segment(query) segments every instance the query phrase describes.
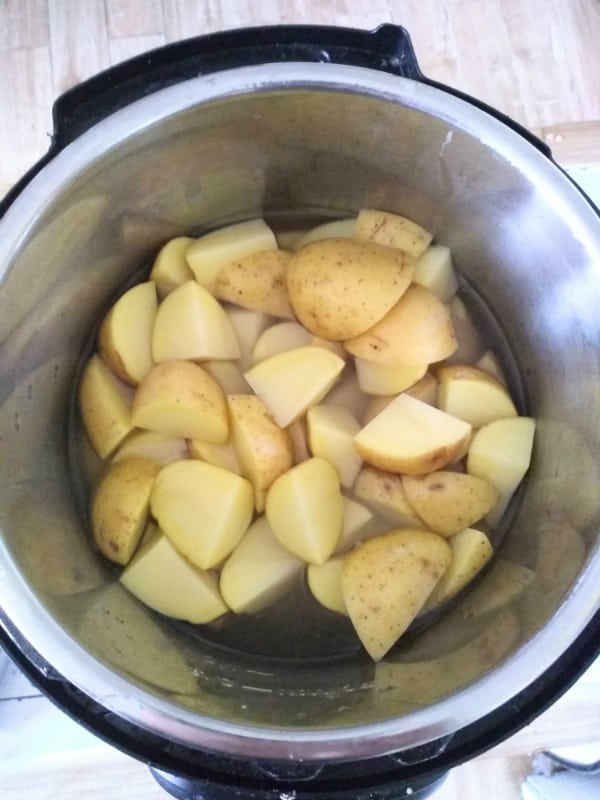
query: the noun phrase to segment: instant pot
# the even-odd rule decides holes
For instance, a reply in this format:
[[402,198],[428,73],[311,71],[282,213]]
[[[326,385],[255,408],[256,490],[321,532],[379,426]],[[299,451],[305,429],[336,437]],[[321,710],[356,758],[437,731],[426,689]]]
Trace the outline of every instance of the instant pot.
[[[0,488],[0,630],[3,647],[38,687],[63,710],[104,740],[150,765],[158,781],[179,798],[374,798],[423,797],[435,790],[448,770],[510,736],[555,701],[594,659],[600,647],[600,475],[600,223],[597,210],[553,161],[549,149],[519,125],[474,99],[423,77],[404,29],[386,24],[372,32],[332,27],[289,26],[231,31],[183,41],[139,56],[78,85],[56,100],[51,148],[0,204],[0,422],[2,477]],[[457,605],[412,634],[377,667],[358,651],[329,652],[327,637],[314,641],[309,627],[281,630],[284,654],[230,644],[213,631],[168,623],[130,597],[91,546],[78,488],[86,457],[73,461],[73,396],[80,364],[101,315],[128,282],[145,273],[158,247],[173,236],[210,229],[231,221],[264,216],[292,229],[303,221],[348,216],[362,207],[382,208],[411,217],[452,249],[467,307],[503,342],[501,360],[525,413],[537,418],[533,467],[508,516],[497,558],[510,567],[503,582],[492,568]]]

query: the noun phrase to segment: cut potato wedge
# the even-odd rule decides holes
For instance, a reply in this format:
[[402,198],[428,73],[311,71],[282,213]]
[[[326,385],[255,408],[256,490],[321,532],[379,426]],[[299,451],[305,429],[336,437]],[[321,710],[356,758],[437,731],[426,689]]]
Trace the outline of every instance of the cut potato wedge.
[[164,466],[169,463],[186,458],[189,454],[186,439],[152,431],[142,430],[134,430],[124,441],[112,458],[113,463],[129,458],[141,458],[153,460]]
[[355,362],[356,371],[359,385],[365,394],[390,396],[398,394],[412,386],[424,376],[427,371],[428,365],[409,365],[387,364],[369,361],[356,357]]
[[503,419],[517,416],[517,411],[505,386],[481,369],[468,365],[443,366],[435,371],[438,382],[438,404],[440,409],[471,424],[475,428],[479,428],[488,423],[498,419]]
[[320,458],[312,458],[294,467],[278,478],[268,491],[266,503],[266,517],[277,539],[293,554],[308,563],[323,564],[332,554],[340,538],[342,529],[344,508],[337,471],[331,464]]
[[98,347],[102,357],[115,374],[123,380],[136,386],[153,365],[151,341],[153,328],[157,312],[156,288],[152,281],[138,284],[127,291],[117,300],[103,320],[98,333]]
[[354,437],[360,430],[360,424],[348,410],[342,406],[326,405],[317,405],[308,409],[306,417],[309,448],[312,455],[325,459],[335,467],[338,473],[342,486],[350,488],[354,483],[362,464],[362,459],[354,446]]
[[196,439],[189,440],[189,448],[192,458],[198,459],[214,466],[231,472],[237,475],[242,475],[242,471],[235,448],[231,439],[223,443],[217,444],[210,443]]
[[366,650],[375,661],[379,661],[397,641],[420,611],[436,585],[451,563],[452,551],[444,539],[436,534],[424,530],[403,529],[377,536],[362,543],[344,557],[342,571],[342,588],[344,601],[354,627]]
[[304,566],[304,562],[292,555],[276,538],[265,516],[261,516],[255,520],[225,563],[221,571],[219,584],[222,595],[229,608],[236,613],[254,613],[277,601],[290,587],[295,582]]
[[133,390],[114,375],[98,355],[93,355],[84,368],[79,388],[79,406],[84,428],[92,446],[99,457],[104,458],[109,457],[134,428],[131,418],[131,407],[133,396]]
[[381,469],[415,475],[426,474],[444,467],[463,456],[471,436],[471,425],[404,393],[396,398],[361,430],[355,438],[355,445],[366,462]]
[[271,317],[260,311],[252,310],[235,306],[228,306],[225,311],[235,331],[239,343],[240,353],[238,363],[242,371],[247,369],[253,364],[253,350],[258,340],[265,330],[271,326],[273,321]]
[[342,582],[343,556],[338,556],[330,559],[322,565],[309,564],[307,568],[307,584],[314,598],[324,607],[332,611],[348,616],[342,589]]
[[249,526],[254,510],[253,490],[250,482],[232,473],[197,460],[186,460],[173,463],[163,468],[156,478],[150,500],[152,513],[160,527],[180,553],[200,569],[212,569],[232,552]]
[[354,495],[377,513],[388,519],[395,526],[405,526],[415,528],[424,528],[425,526],[408,501],[402,482],[402,476],[389,472],[380,470],[369,465],[364,465],[359,473],[353,488]]
[[448,305],[457,346],[455,351],[445,360],[449,364],[468,364],[475,363],[484,352],[484,341],[472,321],[463,302],[458,296],[454,296]]
[[277,317],[293,319],[294,314],[289,301],[286,282],[286,273],[292,254],[286,250],[273,249],[249,254],[225,265],[217,275],[212,293],[215,297],[243,307]]
[[171,292],[161,303],[157,312],[152,335],[152,356],[156,363],[176,359],[206,360],[217,359],[236,359],[240,357],[240,348],[235,331],[227,315],[218,301],[207,291],[194,281],[189,281]]
[[478,369],[482,370],[498,381],[503,385],[506,386],[506,380],[502,369],[497,358],[493,352],[487,349],[477,361],[475,365]]
[[244,377],[240,368],[236,362],[232,361],[204,361],[201,366],[216,380],[226,395],[231,394],[243,394],[249,392],[250,388]]
[[297,322],[289,321],[276,324],[269,327],[259,336],[252,351],[251,363],[256,364],[270,357],[286,351],[310,345],[314,336]]
[[156,365],[140,383],[133,402],[131,419],[135,426],[164,434],[216,443],[225,442],[230,434],[225,396],[220,386],[208,372],[198,365],[182,360],[172,360]]
[[257,364],[243,375],[255,392],[263,401],[280,427],[286,427],[300,417],[310,407],[319,403],[331,388],[344,367],[345,362],[333,353],[323,348],[314,346],[306,346],[274,355]]
[[433,237],[427,230],[408,218],[389,212],[370,209],[361,209],[357,217],[353,234],[357,239],[373,241],[393,248],[397,248],[407,253],[414,258],[418,258],[426,251]]
[[162,298],[187,281],[195,278],[188,264],[185,255],[190,245],[195,242],[194,238],[181,236],[171,240],[164,245],[157,255],[150,273],[150,280],[156,284],[158,295]]
[[98,485],[94,494],[91,507],[91,524],[94,540],[99,549],[104,556],[115,563],[123,565],[129,562],[140,540],[147,523],[150,496],[156,476],[161,468],[157,462],[147,459],[134,458],[124,460],[111,466]]
[[335,220],[321,224],[311,229],[305,233],[293,243],[292,250],[298,250],[312,242],[324,239],[337,238],[353,238],[356,220],[354,217],[349,219]]
[[277,242],[272,231],[262,219],[254,219],[244,222],[238,223],[215,230],[198,238],[186,251],[186,260],[198,283],[209,291],[213,290],[218,276],[222,268],[235,261],[257,252],[277,249]]
[[334,551],[334,555],[339,555],[349,550],[364,538],[368,537],[372,530],[373,515],[367,506],[363,504],[344,496],[343,501],[344,510],[342,531],[338,542]]
[[422,365],[444,360],[456,350],[457,344],[450,316],[446,307],[435,295],[417,284],[412,284],[390,311],[371,328],[362,334],[344,341],[344,345],[348,352],[361,359],[382,364]]
[[451,254],[449,248],[442,245],[432,244],[427,249],[415,262],[415,270],[413,281],[427,289],[437,296],[444,303],[448,303],[458,290],[458,282],[452,264]]
[[167,616],[196,624],[206,624],[227,613],[228,609],[220,595],[216,573],[202,570],[190,563],[173,545],[170,541],[159,529],[155,528],[144,541],[131,561],[121,573],[120,582],[135,596],[147,606]]
[[428,610],[453,598],[475,578],[492,557],[493,549],[488,537],[482,532],[468,527],[448,539],[452,552],[452,562],[434,589],[427,602],[424,610]]

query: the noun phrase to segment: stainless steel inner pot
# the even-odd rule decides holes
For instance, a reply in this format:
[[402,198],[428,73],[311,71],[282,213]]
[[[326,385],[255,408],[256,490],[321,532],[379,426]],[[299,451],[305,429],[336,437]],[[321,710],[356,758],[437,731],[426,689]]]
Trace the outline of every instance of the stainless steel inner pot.
[[[102,706],[143,729],[195,748],[251,757],[337,760],[373,756],[444,739],[510,700],[556,662],[592,619],[600,600],[600,554],[598,550],[600,435],[600,223],[593,209],[551,160],[497,119],[438,88],[366,69],[332,64],[288,63],[234,69],[185,81],[155,93],[113,114],[76,139],[43,168],[0,220],[0,425],[2,453],[0,575],[2,614],[56,671]],[[153,615],[130,597],[91,547],[74,494],[67,444],[68,419],[77,366],[101,312],[122,286],[169,236],[278,211],[346,215],[362,207],[383,208],[412,217],[452,248],[456,265],[501,326],[524,388],[524,409],[538,420],[533,466],[499,556],[536,572],[526,591],[508,605],[487,575],[478,587],[480,616],[469,617],[460,605],[436,626],[415,637],[377,671],[367,660],[262,661],[199,642]]]

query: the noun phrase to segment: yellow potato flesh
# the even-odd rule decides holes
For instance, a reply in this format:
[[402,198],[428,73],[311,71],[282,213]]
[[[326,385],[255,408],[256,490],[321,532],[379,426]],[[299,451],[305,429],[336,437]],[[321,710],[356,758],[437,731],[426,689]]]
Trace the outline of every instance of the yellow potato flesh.
[[156,461],[136,458],[126,460],[113,464],[97,486],[91,505],[91,523],[94,539],[99,549],[106,558],[120,565],[127,564],[135,551],[146,525],[151,491],[160,466]]
[[458,289],[458,282],[453,267],[449,248],[442,245],[430,245],[427,249],[415,262],[415,271],[413,280],[436,295],[442,302],[446,303],[454,296]]
[[307,568],[307,580],[308,586],[313,596],[321,605],[330,610],[348,616],[342,589],[343,556],[338,556],[330,559],[322,565],[309,564]]
[[213,291],[215,297],[249,309],[256,310],[276,317],[293,318],[294,314],[289,301],[286,282],[286,273],[292,254],[284,250],[267,250],[245,256],[224,266],[217,276]]
[[402,484],[407,500],[415,512],[423,521],[427,528],[444,536],[451,536],[466,528],[481,519],[494,507],[499,497],[498,491],[488,482],[472,475],[446,471],[436,471],[425,476],[402,476]]
[[141,382],[135,396],[132,409],[132,421],[135,426],[164,434],[216,443],[224,442],[228,439],[229,427],[225,397],[220,385],[201,367],[188,361],[177,360],[163,362],[155,366]]
[[135,430],[124,441],[112,458],[113,462],[121,461],[128,458],[144,458],[156,461],[161,465],[165,465],[174,461],[183,459],[188,456],[188,447],[185,439],[151,431]]
[[120,381],[109,369],[98,355],[93,355],[84,368],[79,388],[79,406],[84,428],[92,446],[99,457],[104,458],[109,457],[133,429],[131,414],[132,390]]
[[313,337],[311,333],[298,323],[289,321],[277,324],[266,329],[257,340],[252,351],[252,363],[256,364],[274,355],[296,348],[311,345]]
[[360,242],[350,239],[325,239],[311,243],[295,254],[287,269],[287,283],[291,305],[300,322],[313,334],[329,340],[340,341],[357,335],[370,328],[384,316],[408,288],[413,274],[413,261],[406,253],[369,242]]
[[152,356],[156,363],[177,359],[205,360],[218,359],[236,359],[240,357],[240,348],[235,331],[227,315],[218,301],[194,281],[189,281],[171,292],[161,303],[157,312],[152,334]]
[[186,460],[173,463],[163,468],[156,478],[151,497],[151,510],[160,527],[180,553],[200,569],[210,569],[216,566],[234,549],[249,526],[254,511],[253,490],[248,481],[232,473],[206,463],[194,460]]
[[372,395],[382,395],[386,396],[398,394],[412,386],[424,376],[427,370],[428,364],[414,365],[386,364],[369,361],[356,357],[355,364],[359,386],[364,393]]
[[323,348],[315,346],[306,346],[280,353],[262,361],[243,374],[254,391],[263,401],[280,427],[286,427],[300,417],[310,407],[318,403],[328,392],[343,369],[345,362],[333,353]]
[[153,365],[151,342],[153,328],[157,311],[156,289],[153,282],[145,282],[132,287],[119,298],[103,320],[98,333],[98,345],[100,353],[113,372],[128,383],[136,386]]
[[390,247],[397,248],[407,253],[414,258],[421,256],[430,244],[433,236],[420,225],[405,217],[389,212],[371,209],[361,209],[357,217],[354,229],[354,236],[358,239],[373,241]]
[[218,383],[226,395],[231,394],[242,394],[248,392],[250,388],[245,379],[240,368],[236,362],[223,360],[224,361],[215,360],[202,362],[202,366]]
[[448,357],[456,350],[457,344],[450,315],[445,305],[433,294],[417,284],[412,284],[390,311],[372,327],[362,334],[344,342],[345,348],[356,357],[369,361],[384,364],[421,365],[440,361]]
[[424,530],[402,529],[377,536],[362,543],[344,557],[342,573],[342,591],[348,614],[363,645],[373,660],[379,661],[403,634],[424,605],[435,586],[451,563],[452,556],[451,549],[444,539],[436,534]]
[[238,475],[242,475],[242,471],[232,439],[218,445],[209,443],[195,439],[189,441],[189,448],[191,456],[196,459],[204,461],[212,465],[229,471]]
[[254,219],[221,228],[204,235],[195,241],[186,251],[186,260],[199,284],[210,291],[214,289],[220,271],[230,263],[257,252],[277,249],[277,243],[273,232],[262,219]]
[[448,542],[452,550],[452,562],[438,583],[427,601],[425,611],[453,598],[466,586],[470,583],[489,561],[493,554],[493,548],[487,536],[482,532],[471,528],[467,528],[449,538]]
[[219,594],[217,573],[202,570],[192,564],[180,554],[167,537],[159,530],[154,530],[141,546],[131,561],[121,574],[120,581],[131,593],[147,606],[167,616],[196,624],[204,624],[212,621],[229,611]]
[[364,505],[344,496],[343,499],[343,522],[342,531],[334,552],[334,556],[345,552],[350,549],[361,540],[369,535],[372,529],[373,517],[373,513]]
[[354,217],[349,219],[335,220],[321,224],[311,229],[299,237],[293,244],[292,250],[298,250],[311,243],[318,240],[336,238],[353,238],[355,226],[356,221]]
[[409,474],[425,474],[440,469],[463,456],[471,433],[471,425],[404,393],[396,398],[362,429],[355,439],[356,446],[365,461],[381,469]]
[[266,516],[275,535],[282,545],[299,558],[309,563],[322,564],[332,555],[342,532],[344,506],[337,472],[331,464],[321,458],[312,458],[292,468],[277,479],[268,491],[266,502]]
[[476,429],[493,421],[517,416],[517,411],[506,388],[489,374],[477,368],[455,365],[441,368],[436,372],[439,384],[438,395],[439,408],[469,423]]
[[185,255],[186,251],[195,240],[190,237],[178,237],[166,243],[157,255],[150,273],[150,278],[155,284],[160,297],[164,297],[179,286],[195,277],[187,263]]
[[235,332],[239,343],[240,353],[238,361],[239,366],[242,371],[247,369],[253,364],[253,350],[258,340],[266,329],[272,327],[272,318],[263,312],[229,305],[226,312]]
[[312,455],[325,459],[335,467],[338,472],[341,484],[347,488],[351,488],[362,466],[362,460],[354,445],[354,436],[360,431],[360,424],[348,410],[342,406],[326,405],[317,405],[309,409],[306,416],[309,447]]
[[289,552],[275,537],[265,516],[261,516],[255,520],[225,563],[221,571],[220,588],[223,598],[231,610],[237,613],[254,613],[278,600],[281,595],[286,592],[299,575],[305,564]]
[[358,475],[353,488],[354,495],[370,507],[378,514],[389,520],[396,526],[403,526],[420,528],[425,526],[409,503],[404,490],[401,476],[365,464]]

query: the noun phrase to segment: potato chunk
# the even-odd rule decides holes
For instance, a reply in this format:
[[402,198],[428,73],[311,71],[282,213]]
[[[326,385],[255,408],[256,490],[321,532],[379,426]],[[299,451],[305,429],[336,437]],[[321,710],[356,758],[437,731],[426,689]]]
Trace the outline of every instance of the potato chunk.
[[353,238],[356,220],[353,217],[348,219],[334,220],[329,222],[323,223],[309,230],[300,236],[293,244],[293,250],[298,250],[315,241],[334,238]]
[[389,520],[395,527],[404,526],[415,528],[424,527],[423,523],[408,501],[402,482],[402,476],[386,471],[380,470],[367,464],[362,467],[357,477],[353,490],[356,497],[361,500],[378,514]]
[[493,548],[485,533],[471,528],[467,528],[449,538],[448,542],[452,550],[452,561],[449,567],[438,583],[427,601],[425,608],[427,610],[453,598],[476,577],[493,555]]
[[466,421],[476,429],[497,419],[503,419],[517,416],[517,411],[505,386],[486,372],[470,365],[452,365],[439,368],[435,373],[439,383],[438,396],[439,408],[454,416]]
[[355,363],[359,386],[365,394],[386,396],[395,395],[411,387],[427,373],[428,364],[403,365],[399,364],[387,364],[356,358]]
[[255,310],[273,316],[293,319],[294,315],[289,300],[286,282],[286,269],[293,255],[289,252],[277,249],[251,253],[222,267],[216,279],[213,291],[215,297],[248,309]]
[[330,559],[322,565],[309,564],[307,568],[307,581],[309,589],[316,600],[323,606],[332,611],[348,616],[342,588],[343,556],[338,556]]
[[415,262],[415,271],[413,280],[436,295],[442,302],[446,303],[454,296],[458,289],[458,282],[453,267],[449,248],[442,245],[430,245],[427,249]]
[[149,277],[156,285],[157,291],[160,297],[164,297],[182,284],[195,278],[187,262],[185,255],[186,251],[195,240],[190,237],[181,236],[170,240],[163,246],[156,257]]
[[433,237],[427,230],[408,218],[389,212],[371,209],[361,209],[357,217],[354,229],[354,235],[357,239],[373,241],[390,247],[397,248],[407,253],[414,258],[421,256],[430,244]]
[[129,458],[143,458],[153,460],[164,466],[173,461],[184,459],[188,456],[187,442],[184,438],[143,430],[134,430],[126,439],[114,455],[112,461],[116,462]]
[[338,472],[342,486],[351,488],[362,465],[362,459],[354,446],[354,436],[360,431],[360,424],[348,410],[342,406],[328,405],[316,405],[309,409],[306,416],[309,447],[313,456],[324,458],[332,464]]
[[131,407],[133,391],[116,377],[98,355],[93,355],[85,366],[79,388],[79,406],[84,428],[92,446],[99,457],[104,458],[111,455],[132,430]]

